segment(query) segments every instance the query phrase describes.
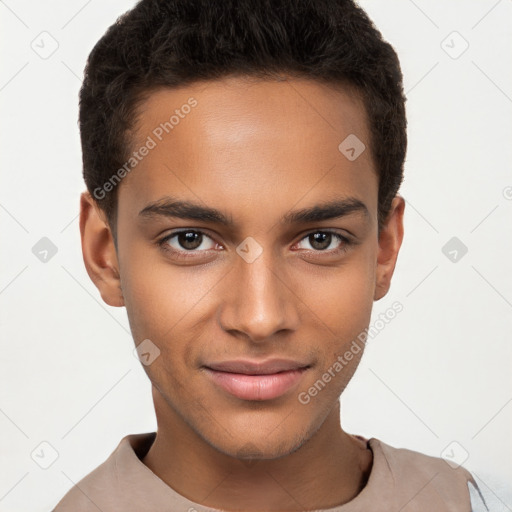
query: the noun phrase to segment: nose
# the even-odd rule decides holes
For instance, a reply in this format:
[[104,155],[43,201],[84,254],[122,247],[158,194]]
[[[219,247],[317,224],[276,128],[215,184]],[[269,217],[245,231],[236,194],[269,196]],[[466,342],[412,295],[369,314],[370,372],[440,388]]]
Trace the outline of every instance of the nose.
[[237,261],[235,269],[230,273],[226,283],[223,295],[224,300],[220,308],[219,320],[222,328],[226,331],[236,335],[242,333],[253,342],[262,342],[271,338],[281,331],[292,331],[297,329],[300,317],[297,308],[298,300],[286,276],[279,267],[271,261],[273,255],[264,252],[255,261],[248,263],[241,258]]

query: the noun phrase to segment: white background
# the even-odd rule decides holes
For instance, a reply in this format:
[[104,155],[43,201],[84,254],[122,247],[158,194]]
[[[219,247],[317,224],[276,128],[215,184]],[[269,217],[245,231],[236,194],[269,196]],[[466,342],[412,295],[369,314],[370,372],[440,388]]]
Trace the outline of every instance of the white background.
[[[400,56],[408,99],[409,143],[402,194],[407,202],[405,222],[406,233],[391,290],[386,298],[374,304],[374,318],[398,299],[405,309],[369,343],[361,365],[342,398],[342,419],[345,430],[436,456],[448,453],[466,459],[463,465],[475,474],[484,491],[495,496],[502,510],[512,510],[512,492],[503,483],[512,482],[512,387],[511,383],[512,255],[512,1],[366,0],[360,2]],[[135,357],[125,310],[106,306],[85,272],[81,256],[77,214],[82,183],[77,98],[87,54],[105,31],[133,1],[4,1],[0,3],[2,55],[0,77],[0,105],[2,117],[0,211],[2,242],[0,254],[1,375],[0,398],[0,511],[49,511],[72,485],[104,461],[126,434],[156,430],[149,382]],[[41,469],[30,456],[46,440],[59,454],[49,469]],[[31,251],[42,237],[49,237],[59,252],[44,264]],[[469,249],[457,262],[451,262],[441,249],[454,236]],[[30,45],[46,36],[46,49],[52,45],[46,30],[60,45],[51,56],[43,60]],[[457,58],[451,58],[464,48],[463,36],[470,47]],[[43,444],[46,458],[52,451]]]

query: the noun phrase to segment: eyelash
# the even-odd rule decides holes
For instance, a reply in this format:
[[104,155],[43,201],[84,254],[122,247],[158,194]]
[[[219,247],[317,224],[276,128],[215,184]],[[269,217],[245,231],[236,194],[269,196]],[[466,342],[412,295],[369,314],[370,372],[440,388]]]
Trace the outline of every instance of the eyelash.
[[[169,252],[175,256],[182,259],[195,258],[197,253],[204,253],[213,249],[199,251],[195,250],[184,250],[180,251],[171,247],[167,242],[181,233],[197,233],[207,237],[213,240],[213,238],[203,231],[196,229],[183,229],[185,230],[176,231],[167,235],[158,241],[157,242],[158,246],[164,251]],[[310,236],[318,233],[331,234],[341,242],[342,242],[342,246],[333,250],[306,250],[310,252],[322,254],[337,255],[341,254],[347,251],[352,244],[353,246],[355,242],[335,231],[327,229],[323,230],[316,229],[307,233],[299,240],[298,244]]]

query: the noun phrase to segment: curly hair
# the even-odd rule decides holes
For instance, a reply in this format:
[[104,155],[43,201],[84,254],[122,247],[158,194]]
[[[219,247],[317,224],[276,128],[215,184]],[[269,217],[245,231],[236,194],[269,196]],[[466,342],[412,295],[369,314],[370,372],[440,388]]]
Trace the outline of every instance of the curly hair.
[[399,60],[392,46],[384,40],[365,12],[353,0],[141,0],[132,9],[121,15],[96,44],[88,57],[79,98],[79,118],[83,163],[83,176],[88,190],[95,198],[115,231],[117,187],[111,187],[110,193],[95,194],[126,161],[133,143],[132,134],[136,120],[138,106],[152,91],[162,87],[178,87],[201,80],[213,80],[233,75],[255,76],[264,79],[279,79],[283,73],[341,87],[349,85],[361,94],[369,123],[370,149],[379,179],[378,206],[379,231],[390,210],[391,203],[401,184],[407,144],[405,102]]

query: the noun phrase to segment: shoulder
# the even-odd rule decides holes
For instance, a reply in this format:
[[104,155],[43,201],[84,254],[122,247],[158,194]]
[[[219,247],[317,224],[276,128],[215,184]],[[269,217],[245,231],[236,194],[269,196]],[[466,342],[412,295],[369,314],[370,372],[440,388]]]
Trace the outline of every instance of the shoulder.
[[471,510],[471,504],[474,497],[480,495],[478,486],[470,472],[466,468],[439,457],[435,457],[409,449],[393,447],[373,437],[369,442],[370,447],[382,457],[385,461],[391,477],[394,499],[400,507],[404,507],[403,512],[426,510],[427,509],[442,511],[464,511]]
[[110,494],[116,494],[118,480],[115,469],[114,453],[96,468],[84,477],[69,490],[58,503],[52,512],[97,512],[101,506],[98,502],[105,500],[104,490],[106,485],[110,487]]
[[133,510],[133,499],[140,493],[139,488],[141,484],[150,488],[155,485],[153,475],[140,461],[138,457],[148,449],[155,437],[155,433],[147,433],[145,434],[132,434],[124,437],[106,460],[72,487],[58,503],[52,512],[96,512],[100,510],[105,512],[118,509]]
[[399,479],[410,475],[410,471],[413,470],[414,474],[419,473],[431,476],[440,475],[446,478],[466,481],[472,479],[471,474],[463,466],[455,464],[442,458],[432,456],[416,451],[410,449],[394,447],[374,438],[369,441],[373,447],[377,447],[381,450],[389,464],[391,472]]

